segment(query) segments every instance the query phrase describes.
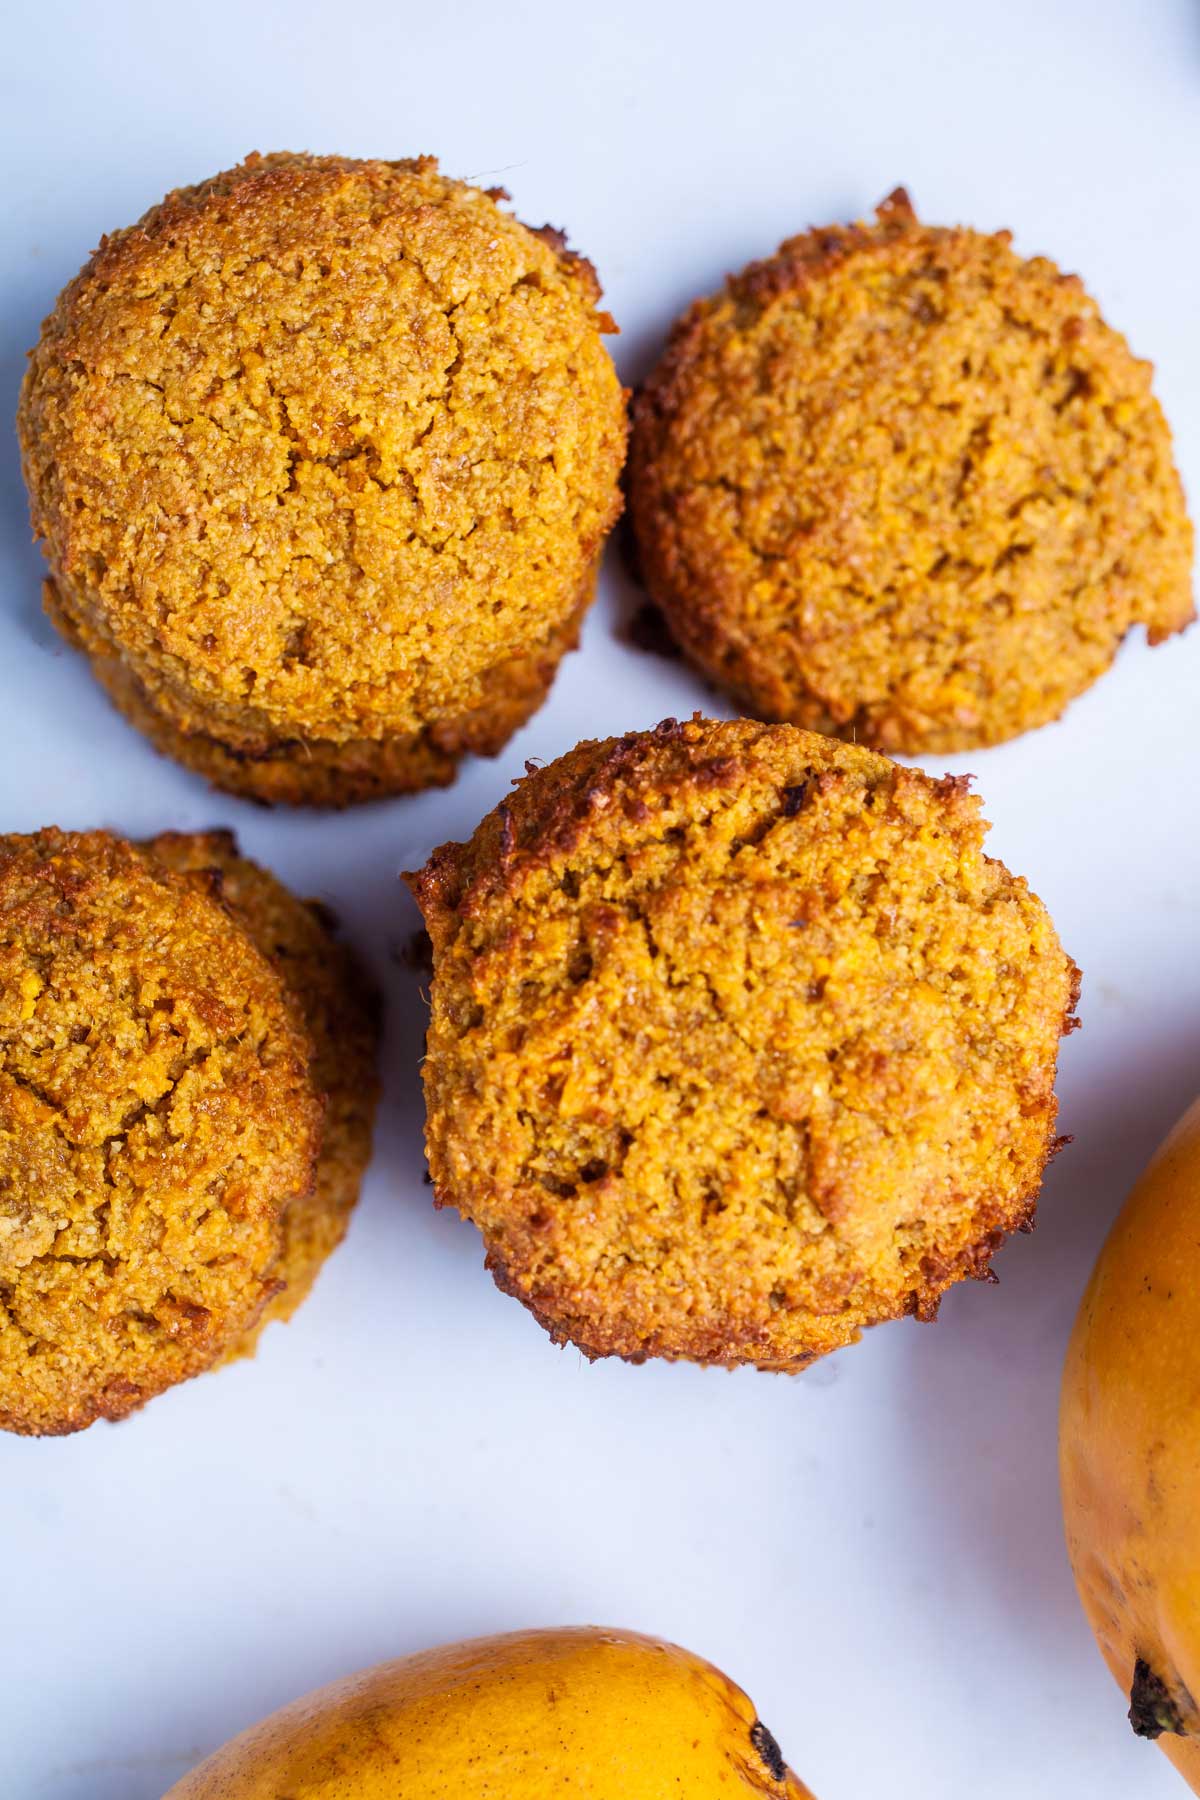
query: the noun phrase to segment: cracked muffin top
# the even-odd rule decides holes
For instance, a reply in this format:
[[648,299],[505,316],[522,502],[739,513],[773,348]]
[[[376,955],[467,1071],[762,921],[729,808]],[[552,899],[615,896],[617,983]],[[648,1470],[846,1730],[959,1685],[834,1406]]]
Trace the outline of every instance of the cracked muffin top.
[[579,608],[602,536],[616,515],[625,437],[624,397],[600,333],[611,329],[592,268],[553,231],[534,232],[500,209],[498,196],[440,176],[433,158],[391,163],[283,154],[263,157],[168,197],[133,227],[108,237],[47,319],[24,385],[19,420],[34,520],[70,616],[124,659],[176,723],[234,741],[252,731],[344,741],[410,732],[479,704],[483,674],[562,628]]
[[49,831],[0,839],[0,1427],[37,1434],[75,1430],[100,1417],[119,1418],[155,1393],[209,1365],[248,1331],[273,1293],[281,1211],[312,1185],[322,1109],[309,1076],[311,1044],[276,971],[214,897],[119,838]]
[[787,726],[697,721],[581,746],[526,778],[465,845],[445,845],[412,881],[433,941],[434,969],[426,1062],[427,1146],[436,1195],[480,1226],[496,1281],[589,1355],[663,1356],[791,1369],[856,1338],[863,1326],[905,1313],[933,1316],[940,1293],[961,1275],[983,1275],[1004,1234],[1029,1222],[1055,1130],[1054,1076],[1059,1037],[1071,1024],[1078,974],[1028,885],[982,852],[985,827],[964,779],[936,781],[875,754]]
[[1136,360],[1073,275],[1012,252],[1009,235],[923,225],[899,189],[873,223],[798,235],[686,312],[635,404],[628,491],[644,579],[686,653],[753,712],[898,752],[940,752],[1001,741],[1053,719],[1107,668],[1127,631],[1141,623],[1156,643],[1192,619],[1192,532],[1149,364]]

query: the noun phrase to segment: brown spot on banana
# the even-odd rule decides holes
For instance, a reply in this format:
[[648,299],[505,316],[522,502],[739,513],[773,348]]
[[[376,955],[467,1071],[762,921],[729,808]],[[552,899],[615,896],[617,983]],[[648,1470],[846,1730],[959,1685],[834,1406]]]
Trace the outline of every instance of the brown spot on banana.
[[774,1782],[781,1783],[786,1779],[787,1768],[779,1746],[773,1735],[761,1720],[756,1720],[751,1729],[750,1735],[753,1746]]
[[1130,1696],[1129,1720],[1135,1733],[1144,1738],[1155,1739],[1164,1734],[1188,1735],[1185,1715],[1191,1708],[1190,1697],[1185,1690],[1173,1691],[1161,1675],[1155,1672],[1143,1657],[1136,1660]]

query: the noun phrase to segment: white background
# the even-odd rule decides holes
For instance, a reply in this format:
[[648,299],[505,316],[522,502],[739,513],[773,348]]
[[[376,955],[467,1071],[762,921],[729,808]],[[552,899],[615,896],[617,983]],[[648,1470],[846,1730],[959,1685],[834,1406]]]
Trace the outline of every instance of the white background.
[[[584,1363],[491,1287],[473,1229],[433,1210],[421,1176],[418,982],[390,959],[417,921],[396,873],[472,827],[530,756],[716,702],[680,666],[633,652],[617,636],[634,598],[611,557],[601,599],[546,708],[496,763],[471,766],[452,790],[337,816],[271,814],[211,793],[142,746],[43,622],[14,445],[5,430],[0,468],[0,826],[236,827],[248,852],[335,905],[388,989],[387,1090],[372,1175],[349,1239],[292,1325],[272,1328],[257,1360],[174,1390],[129,1422],[61,1441],[0,1442],[0,1792],[6,1800],[154,1800],[196,1757],[280,1702],[355,1667],[455,1637],[541,1623],[599,1621],[663,1633],[707,1654],[739,1678],[820,1800],[1164,1797],[1183,1790],[1161,1756],[1133,1738],[1078,1608],[1061,1541],[1055,1470],[1056,1387],[1064,1341],[1087,1270],[1129,1181],[1200,1083],[1200,631],[1150,654],[1139,642],[1061,725],[948,765],[977,773],[999,853],[1043,895],[1084,972],[1083,1031],[1063,1046],[1061,1126],[1077,1139],[1049,1174],[1038,1233],[1000,1256],[1001,1287],[956,1289],[936,1326],[890,1325],[800,1378]],[[1018,246],[1080,270],[1137,350],[1152,357],[1192,494],[1200,500],[1200,238],[1200,9],[1188,0],[939,0],[539,4],[128,4],[79,0],[10,14],[0,75],[3,416],[11,417],[23,356],[57,293],[105,230],[130,222],[165,190],[272,147],[396,156],[436,151],[450,173],[508,184],[523,218],[564,225],[602,273],[626,381],[640,378],[680,306],[805,224],[859,215],[902,179],[930,220],[1016,228]]]

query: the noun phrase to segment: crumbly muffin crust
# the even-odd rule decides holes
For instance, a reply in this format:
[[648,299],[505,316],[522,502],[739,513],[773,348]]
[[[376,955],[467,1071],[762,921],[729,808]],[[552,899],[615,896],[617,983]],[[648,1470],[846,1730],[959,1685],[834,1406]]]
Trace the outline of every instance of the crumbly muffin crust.
[[1008,235],[924,226],[900,189],[878,211],[877,223],[809,231],[731,279],[720,294],[697,302],[676,325],[664,356],[636,400],[627,489],[643,575],[681,645],[700,668],[754,712],[897,752],[943,752],[1001,741],[1053,719],[1107,668],[1128,631],[1141,623],[1156,644],[1192,620],[1192,530],[1148,363],[1136,360],[1077,280],[1047,260],[1014,255]]
[[67,612],[62,593],[50,581],[45,584],[45,607],[63,637],[89,654],[92,670],[119,711],[163,753],[201,774],[215,787],[244,795],[261,803],[335,808],[451,783],[463,755],[494,756],[540,705],[550,690],[561,656],[576,646],[582,617],[593,595],[596,574],[593,567],[574,613],[545,643],[490,669],[483,680],[480,704],[470,713],[423,728],[407,737],[351,739],[340,743],[289,738],[246,750],[227,743],[209,732],[185,727],[161,712],[130,666]]
[[227,787],[268,799],[338,801],[448,779],[463,748],[494,750],[540,701],[590,594],[599,547],[616,514],[625,440],[624,397],[600,335],[611,328],[592,268],[553,231],[533,232],[500,208],[498,196],[443,177],[431,157],[392,163],[280,154],[259,158],[168,198],[134,227],[108,237],[47,319],[23,388],[19,424],[34,521],[51,566],[50,612],[86,650],[123,708],[164,747]]
[[432,1012],[424,1070],[428,1155],[437,1198],[478,1224],[498,1284],[519,1296],[559,1340],[570,1339],[589,1355],[661,1356],[793,1370],[857,1337],[864,1326],[909,1312],[930,1318],[945,1287],[963,1275],[983,1276],[1005,1233],[1030,1223],[1044,1165],[1055,1146],[1054,1073],[1059,1036],[1072,1025],[1079,975],[1028,885],[981,851],[985,827],[964,779],[936,781],[879,756],[793,727],[695,720],[579,747],[525,779],[464,845],[446,844],[411,881],[433,941]]
[[312,1049],[298,1012],[276,971],[215,900],[117,837],[49,831],[0,839],[0,1426],[34,1434],[74,1431],[101,1417],[120,1418],[161,1390],[206,1368],[252,1328],[275,1289],[281,1212],[312,1185],[323,1110],[310,1075]]
[[379,1028],[379,998],[351,950],[334,936],[336,921],[319,902],[301,900],[268,871],[240,854],[232,832],[165,833],[145,846],[157,862],[177,872],[189,874],[213,891],[275,968],[300,1009],[313,1048],[311,1075],[324,1104],[323,1130],[312,1186],[294,1195],[280,1214],[281,1246],[270,1273],[276,1289],[250,1335],[236,1346],[237,1355],[252,1351],[265,1324],[290,1318],[308,1293],[324,1261],[343,1239],[371,1156],[373,1123],[379,1088],[376,1063]]
[[376,1092],[376,999],[350,951],[334,939],[330,917],[240,854],[231,833],[167,834],[138,846],[104,833],[46,832],[0,840],[0,1427],[33,1434],[66,1432],[125,1415],[167,1386],[253,1349],[266,1322],[290,1317],[344,1233],[369,1156]]

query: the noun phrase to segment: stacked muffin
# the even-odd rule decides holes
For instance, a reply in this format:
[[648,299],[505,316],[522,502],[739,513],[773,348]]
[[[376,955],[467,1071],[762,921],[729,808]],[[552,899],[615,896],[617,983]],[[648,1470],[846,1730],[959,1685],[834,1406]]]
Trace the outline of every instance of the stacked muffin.
[[47,320],[22,392],[19,426],[35,524],[51,566],[46,605],[65,636],[83,648],[117,705],[162,749],[231,791],[267,800],[336,805],[450,780],[464,752],[494,753],[541,702],[591,597],[601,544],[619,509],[618,478],[625,450],[625,399],[600,335],[611,328],[592,268],[553,231],[532,232],[500,208],[499,197],[440,176],[433,158],[391,163],[277,154],[169,196],[136,226],[108,237]]
[[34,1435],[78,1430],[98,1418],[120,1418],[160,1391],[252,1346],[264,1322],[292,1311],[343,1232],[368,1156],[375,1091],[373,1010],[366,985],[319,915],[237,854],[232,837],[171,835],[140,847],[105,833],[45,831],[0,842],[0,1426]]

